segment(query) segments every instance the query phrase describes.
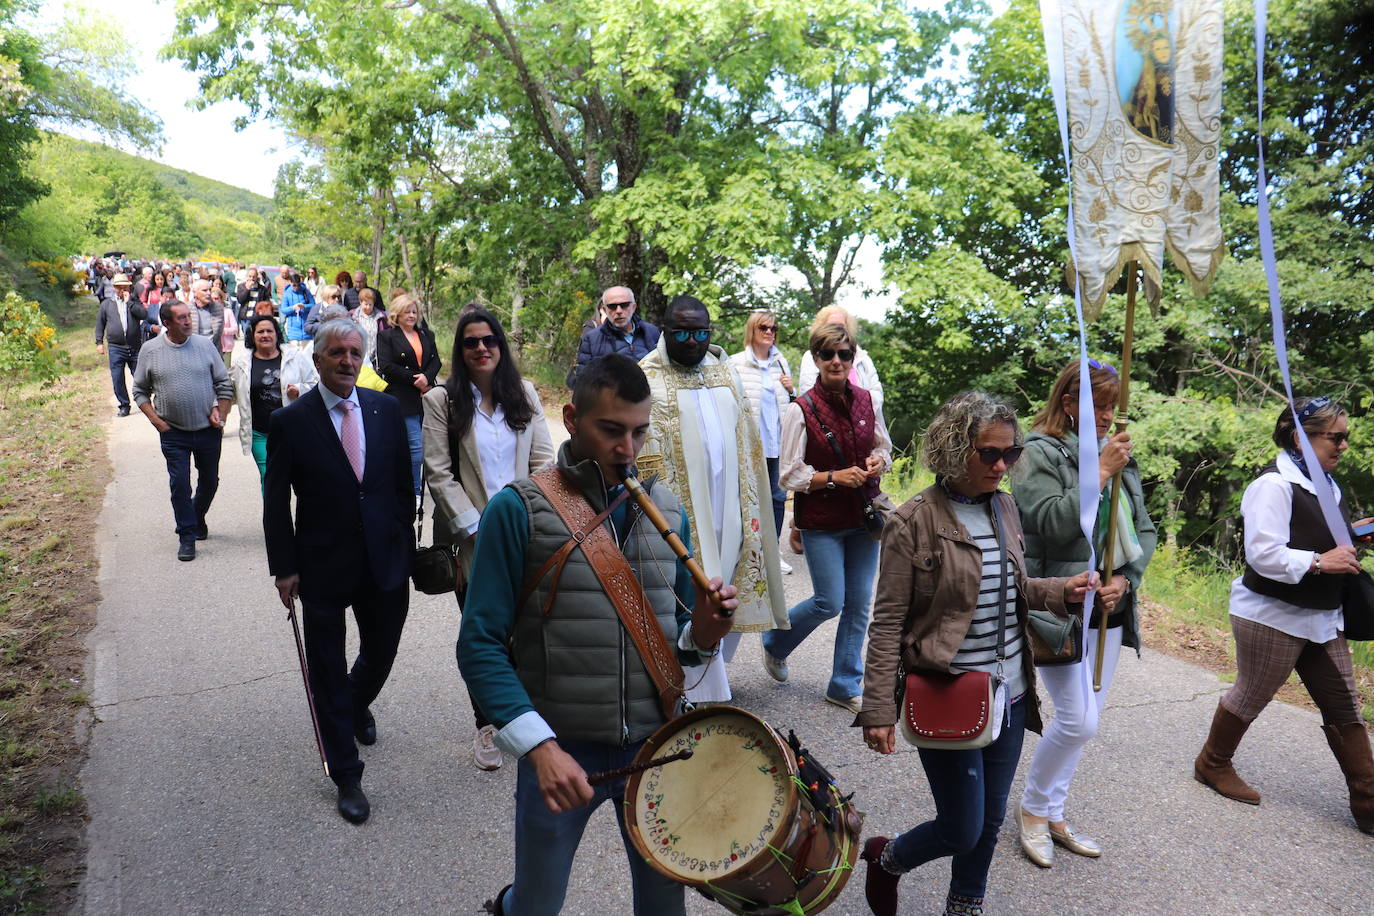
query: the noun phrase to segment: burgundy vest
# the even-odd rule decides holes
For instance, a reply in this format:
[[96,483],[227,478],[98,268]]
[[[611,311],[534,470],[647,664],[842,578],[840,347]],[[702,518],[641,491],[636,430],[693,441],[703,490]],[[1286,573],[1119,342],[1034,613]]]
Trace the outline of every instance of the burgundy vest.
[[[872,452],[875,439],[875,415],[870,394],[866,390],[851,384],[847,388],[853,399],[847,406],[842,396],[829,394],[818,383],[798,402],[805,418],[807,438],[803,455],[805,463],[820,472],[839,470],[853,466],[864,467],[865,460]],[[822,486],[809,493],[794,494],[796,524],[799,529],[843,530],[863,527],[863,497],[873,498],[880,490],[879,480],[871,479],[860,490],[838,485],[832,490]],[[844,458],[843,462],[838,460],[823,431],[822,423],[833,433]]]

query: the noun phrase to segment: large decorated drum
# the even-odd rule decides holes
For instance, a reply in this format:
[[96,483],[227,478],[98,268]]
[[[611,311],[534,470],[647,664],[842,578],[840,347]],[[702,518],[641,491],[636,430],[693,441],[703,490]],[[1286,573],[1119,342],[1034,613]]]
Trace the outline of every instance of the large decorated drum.
[[638,772],[628,779],[625,797],[627,828],[633,843],[653,868],[672,879],[691,886],[732,911],[759,916],[820,912],[839,895],[848,879],[858,853],[862,817],[842,796],[829,775],[791,735],[786,742],[760,718],[735,707],[718,706],[692,711],[669,722],[648,739],[636,759],[637,764],[690,749],[692,757]]

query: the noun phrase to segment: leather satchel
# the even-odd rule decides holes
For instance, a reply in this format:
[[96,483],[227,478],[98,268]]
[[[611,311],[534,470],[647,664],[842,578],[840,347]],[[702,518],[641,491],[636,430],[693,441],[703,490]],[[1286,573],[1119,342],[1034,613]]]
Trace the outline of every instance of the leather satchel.
[[1362,569],[1356,574],[1347,576],[1343,586],[1342,606],[1344,615],[1344,637],[1348,640],[1363,641],[1374,640],[1374,578],[1366,571]]
[[899,725],[904,739],[915,746],[930,749],[975,749],[987,746],[997,739],[1007,715],[1006,681],[999,673],[1005,657],[1006,636],[1007,560],[1000,515],[994,502],[990,504],[997,535],[1000,577],[998,593],[998,637],[996,651],[998,675],[979,670],[956,672],[912,671],[902,675]]
[[571,550],[580,547],[629,635],[658,691],[661,711],[666,719],[673,719],[683,710],[685,676],[676,654],[651,610],[641,584],[610,533],[602,522],[628,493],[622,492],[621,497],[598,516],[584,497],[572,487],[560,469],[555,467],[532,475],[531,479],[548,499],[573,536],[526,584],[519,607],[553,566],[554,578],[548,589],[549,599],[542,612],[549,613],[563,563]]

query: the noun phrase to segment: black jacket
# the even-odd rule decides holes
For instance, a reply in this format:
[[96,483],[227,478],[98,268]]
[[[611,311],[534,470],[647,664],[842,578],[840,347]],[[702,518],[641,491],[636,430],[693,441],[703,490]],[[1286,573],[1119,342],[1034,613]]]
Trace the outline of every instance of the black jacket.
[[[143,342],[143,329],[142,324],[148,317],[147,309],[131,296],[127,301],[121,304],[118,299],[111,297],[103,300],[98,314],[95,332],[95,341],[97,345],[107,342],[111,345],[128,347],[137,350]],[[122,329],[119,314],[121,305],[127,309],[127,331]]]
[[423,326],[416,326],[421,339],[423,359],[418,363],[414,352],[402,329],[397,325],[378,332],[375,345],[376,372],[388,383],[385,393],[394,397],[399,403],[403,417],[422,414],[422,394],[414,384],[414,374],[423,372],[430,384],[434,384],[441,369],[441,361],[433,333]]

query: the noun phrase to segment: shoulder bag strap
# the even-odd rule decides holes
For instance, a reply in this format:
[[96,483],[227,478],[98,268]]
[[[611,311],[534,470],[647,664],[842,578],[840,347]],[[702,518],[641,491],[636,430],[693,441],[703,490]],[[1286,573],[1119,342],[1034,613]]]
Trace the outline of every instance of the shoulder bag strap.
[[849,467],[834,434],[825,423],[816,407],[808,391],[798,399],[808,407],[815,418],[835,455],[838,465],[837,470]]
[[625,490],[606,512],[597,517],[584,497],[570,486],[561,472],[557,468],[531,476],[533,480],[574,535],[559,553],[564,555],[576,546],[580,545],[605,593],[609,597],[657,689],[663,715],[669,720],[678,714],[684,695],[684,673],[655,616],[649,612],[648,599],[627,560],[601,522],[629,493]]
[[[571,551],[605,521],[628,497],[628,491],[624,491],[617,499],[613,500],[604,511],[588,521],[581,527],[576,527],[560,509],[559,514],[571,532],[570,538],[556,551],[525,582],[515,605],[517,609],[523,607],[540,582],[553,570],[554,574],[548,589],[548,597],[542,610],[542,614],[548,614],[555,596],[562,570]],[[533,475],[529,478],[538,484],[540,477],[556,476],[561,479],[561,473],[555,467]],[[559,505],[542,485],[541,489],[558,511]]]

